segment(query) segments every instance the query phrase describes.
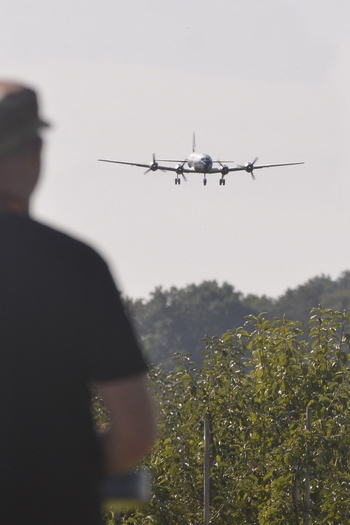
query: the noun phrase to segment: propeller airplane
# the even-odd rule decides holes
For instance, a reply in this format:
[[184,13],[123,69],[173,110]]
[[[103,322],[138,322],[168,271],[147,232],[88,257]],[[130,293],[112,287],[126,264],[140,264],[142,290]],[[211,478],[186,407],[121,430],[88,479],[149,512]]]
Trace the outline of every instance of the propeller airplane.
[[[155,171],[160,170],[164,172],[170,171],[176,173],[175,184],[180,184],[181,181],[180,176],[186,181],[187,180],[185,174],[194,173],[203,173],[203,185],[207,184],[207,174],[218,173],[222,175],[219,181],[219,185],[225,185],[225,177],[229,172],[244,171],[251,174],[253,180],[255,181],[254,170],[263,168],[287,166],[304,164],[304,162],[299,162],[276,164],[255,165],[259,157],[257,157],[251,162],[233,167],[226,165],[235,161],[223,161],[217,160],[215,161],[207,154],[196,153],[195,134],[193,133],[192,153],[188,157],[183,160],[156,160],[156,155],[153,154],[152,162],[148,164],[102,159],[97,159],[100,161],[147,168],[145,174],[151,171]],[[174,163],[174,166],[168,166],[160,165],[159,162],[165,162]],[[214,164],[218,164],[218,167],[213,167]],[[186,163],[188,167],[185,167]]]

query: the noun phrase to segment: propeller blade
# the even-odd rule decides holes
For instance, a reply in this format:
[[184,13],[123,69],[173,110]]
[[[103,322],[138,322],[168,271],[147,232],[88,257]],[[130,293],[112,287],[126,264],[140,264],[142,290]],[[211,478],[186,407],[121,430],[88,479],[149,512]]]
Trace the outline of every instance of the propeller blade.
[[254,168],[254,166],[255,162],[259,159],[258,158],[257,156],[251,164],[251,175],[253,180],[255,180],[255,177],[253,172]]

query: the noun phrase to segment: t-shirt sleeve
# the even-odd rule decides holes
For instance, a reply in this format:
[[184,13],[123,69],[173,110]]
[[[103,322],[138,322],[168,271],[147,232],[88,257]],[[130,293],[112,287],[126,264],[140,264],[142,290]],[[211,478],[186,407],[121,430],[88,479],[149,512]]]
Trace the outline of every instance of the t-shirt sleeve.
[[147,371],[147,365],[143,356],[140,343],[134,331],[130,320],[123,305],[118,291],[107,265],[96,253],[83,270],[85,281],[84,288],[85,304],[83,309],[84,315],[82,320],[84,333],[85,344],[83,359],[88,381],[107,381],[125,378],[143,372]]

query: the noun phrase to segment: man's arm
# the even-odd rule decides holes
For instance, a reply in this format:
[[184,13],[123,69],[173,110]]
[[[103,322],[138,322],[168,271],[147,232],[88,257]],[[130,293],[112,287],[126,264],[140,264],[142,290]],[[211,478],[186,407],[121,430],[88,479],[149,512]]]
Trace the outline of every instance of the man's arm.
[[106,474],[111,474],[133,468],[140,462],[151,449],[156,439],[156,420],[154,406],[149,391],[148,380],[145,374],[140,374],[124,379],[98,383],[96,388],[103,399],[109,412],[110,426],[107,431],[101,433],[105,463]]

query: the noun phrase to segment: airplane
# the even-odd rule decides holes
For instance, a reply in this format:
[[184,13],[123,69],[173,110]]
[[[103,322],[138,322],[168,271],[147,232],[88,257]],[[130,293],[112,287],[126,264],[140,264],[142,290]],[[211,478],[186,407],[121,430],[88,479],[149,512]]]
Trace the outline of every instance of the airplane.
[[[255,158],[253,162],[249,162],[243,165],[238,165],[235,167],[230,167],[227,165],[235,161],[222,161],[218,160],[214,161],[208,154],[196,153],[195,135],[193,132],[192,152],[188,157],[183,160],[156,160],[155,153],[150,164],[137,163],[103,159],[98,159],[98,161],[114,163],[139,167],[143,167],[148,169],[143,173],[147,174],[150,171],[155,171],[160,170],[164,172],[168,171],[176,173],[175,184],[177,185],[181,183],[180,175],[185,181],[187,180],[185,174],[194,173],[203,173],[203,184],[207,185],[207,174],[220,173],[222,177],[218,180],[220,185],[225,185],[226,181],[224,177],[230,172],[241,171],[245,171],[250,174],[255,181],[254,170],[263,168],[287,166],[304,164],[304,162],[299,162],[276,164],[255,165],[259,157]],[[159,165],[159,162],[166,162],[175,163],[175,166],[167,166]],[[220,167],[213,167],[213,164],[219,164]],[[187,163],[188,168],[184,167]]]

